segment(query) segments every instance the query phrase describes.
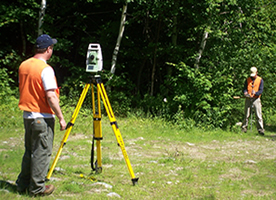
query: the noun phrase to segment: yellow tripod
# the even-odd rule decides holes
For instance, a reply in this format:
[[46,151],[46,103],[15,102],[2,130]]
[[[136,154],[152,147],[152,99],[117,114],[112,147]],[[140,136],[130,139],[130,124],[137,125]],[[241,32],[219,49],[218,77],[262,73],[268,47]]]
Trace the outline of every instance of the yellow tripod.
[[[137,184],[139,178],[135,178],[135,176],[130,163],[121,134],[119,129],[111,106],[106,92],[103,84],[99,75],[91,76],[91,81],[85,85],[71,119],[67,126],[64,136],[56,156],[48,173],[46,179],[49,180],[53,172],[59,158],[62,150],[65,145],[76,119],[87,93],[90,85],[92,89],[92,98],[93,120],[93,145],[96,139],[97,158],[97,162],[96,171],[100,173],[102,170],[102,162],[101,157],[102,159],[101,144],[102,137],[101,116],[100,102],[101,98],[107,113],[114,133],[117,140],[117,142],[121,149],[123,155],[130,174],[133,185]],[[97,104],[98,111],[96,112],[94,89],[94,83],[97,87]],[[91,155],[91,166],[93,170],[93,156]],[[91,154],[94,152],[94,144],[92,147]]]

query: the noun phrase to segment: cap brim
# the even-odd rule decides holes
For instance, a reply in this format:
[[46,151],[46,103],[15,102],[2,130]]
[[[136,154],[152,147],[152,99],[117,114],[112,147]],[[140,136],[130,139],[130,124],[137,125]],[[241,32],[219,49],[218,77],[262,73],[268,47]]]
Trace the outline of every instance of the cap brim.
[[52,40],[53,44],[56,44],[57,42],[57,41],[54,37]]
[[256,73],[251,73],[250,77],[251,76],[252,77],[256,76]]

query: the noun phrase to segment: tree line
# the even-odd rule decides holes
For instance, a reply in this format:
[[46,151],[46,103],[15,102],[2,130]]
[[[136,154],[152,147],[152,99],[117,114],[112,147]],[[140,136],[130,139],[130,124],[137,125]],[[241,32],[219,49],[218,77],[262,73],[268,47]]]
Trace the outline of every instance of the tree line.
[[231,0],[203,0],[199,2],[194,0],[183,1],[179,0],[139,0],[135,1],[127,0],[81,0],[77,1],[67,0],[47,0],[45,12],[41,14],[42,0],[19,0],[13,1],[1,0],[0,38],[1,44],[0,55],[1,93],[1,104],[8,95],[17,95],[17,71],[21,61],[33,55],[34,51],[33,47],[40,30],[59,40],[55,46],[53,56],[49,63],[55,70],[62,94],[77,100],[84,84],[89,78],[90,74],[85,73],[86,52],[89,43],[99,43],[102,48],[104,63],[104,69],[101,75],[106,86],[110,88],[109,97],[113,105],[116,114],[125,114],[129,111],[140,110],[152,116],[164,117],[177,123],[185,129],[193,124],[197,126],[228,128],[243,118],[243,100],[233,100],[233,95],[242,95],[241,91],[246,77],[248,77],[250,67],[256,66],[265,83],[264,92],[262,98],[264,117],[268,117],[274,114],[275,70],[275,61],[276,49],[275,42],[276,18],[275,14],[276,2],[269,0],[258,1],[254,0],[235,1]]

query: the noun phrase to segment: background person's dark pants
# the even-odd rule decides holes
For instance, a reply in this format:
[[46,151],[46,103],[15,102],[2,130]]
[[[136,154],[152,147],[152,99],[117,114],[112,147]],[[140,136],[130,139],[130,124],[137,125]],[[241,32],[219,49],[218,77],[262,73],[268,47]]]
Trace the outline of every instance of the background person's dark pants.
[[54,135],[55,118],[38,118],[36,119],[24,119],[25,135],[25,152],[22,160],[21,171],[16,182],[18,191],[21,192],[25,191],[28,189],[31,194],[36,194],[45,191],[45,180],[48,170],[52,151]]

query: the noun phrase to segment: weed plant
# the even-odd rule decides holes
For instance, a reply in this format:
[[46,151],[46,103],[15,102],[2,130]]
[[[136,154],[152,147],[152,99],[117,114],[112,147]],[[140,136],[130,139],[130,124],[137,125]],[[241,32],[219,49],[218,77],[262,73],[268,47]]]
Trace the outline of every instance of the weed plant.
[[[169,123],[162,119],[146,117],[137,111],[130,113],[124,118],[117,118],[118,123],[135,176],[139,178],[138,184],[133,186],[124,158],[118,145],[107,116],[102,116],[102,127],[103,131],[102,152],[103,172],[98,174],[92,171],[90,165],[91,145],[93,130],[93,118],[91,109],[82,108],[78,116],[50,180],[48,184],[54,184],[56,189],[52,195],[45,197],[41,197],[41,199],[123,199],[262,199],[276,199],[276,148],[275,137],[259,137],[255,128],[245,134],[240,132],[238,127],[234,131],[210,130],[194,126],[184,129],[179,120],[177,124]],[[24,131],[22,113],[17,107],[17,100],[13,99],[7,104],[1,104],[0,121],[0,178],[1,184],[0,193],[1,199],[30,199],[27,194],[19,195],[15,189],[14,183],[20,171],[21,160],[24,152]],[[52,162],[60,145],[65,132],[60,132],[56,123],[54,144]],[[64,105],[62,108],[68,123],[71,117],[75,107]],[[275,133],[273,129],[269,129],[266,134],[270,135]],[[182,121],[187,128],[190,121]]]

